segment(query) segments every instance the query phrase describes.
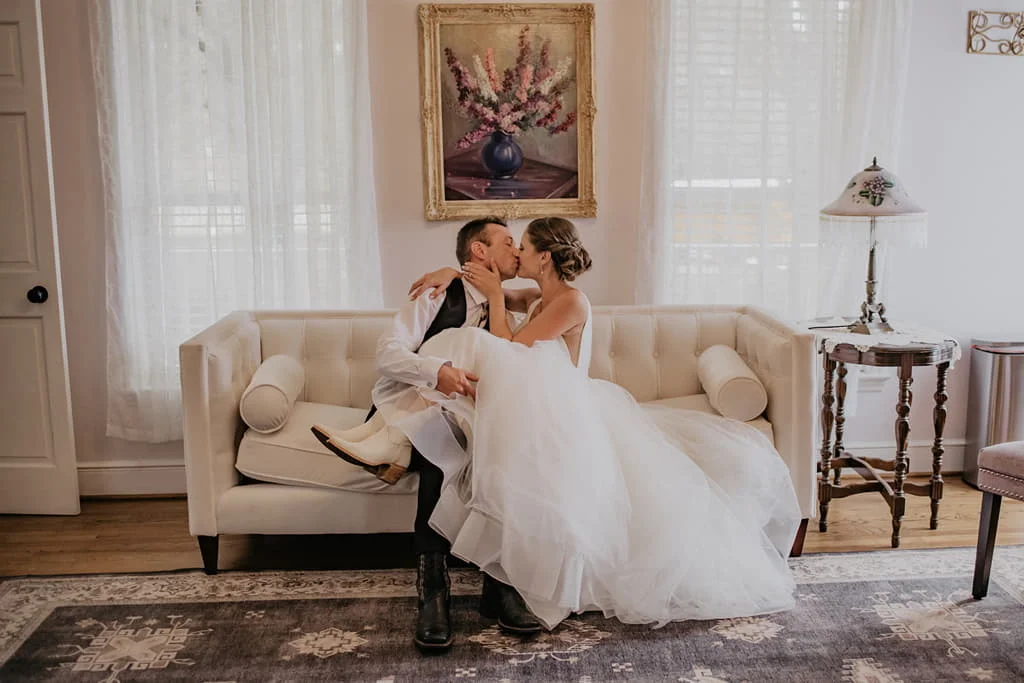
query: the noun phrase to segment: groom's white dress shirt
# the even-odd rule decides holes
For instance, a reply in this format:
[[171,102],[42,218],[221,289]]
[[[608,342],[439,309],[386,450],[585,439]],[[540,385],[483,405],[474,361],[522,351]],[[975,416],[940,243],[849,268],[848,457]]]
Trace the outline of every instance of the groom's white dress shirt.
[[[449,359],[445,359],[420,355],[416,351],[423,343],[425,334],[434,320],[447,296],[446,292],[432,300],[427,292],[405,304],[394,317],[391,329],[383,335],[378,342],[376,357],[378,373],[386,378],[421,388],[436,389],[438,371],[442,365],[449,363]],[[474,327],[480,325],[487,301],[486,297],[477,289],[463,280],[467,306],[466,321],[461,327]],[[510,329],[515,329],[513,316],[506,314]]]

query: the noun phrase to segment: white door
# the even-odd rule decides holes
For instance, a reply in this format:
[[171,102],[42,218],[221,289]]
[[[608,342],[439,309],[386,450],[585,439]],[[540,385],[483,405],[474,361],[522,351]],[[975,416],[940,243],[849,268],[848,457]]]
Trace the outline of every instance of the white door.
[[67,367],[57,248],[40,19],[39,0],[1,0],[0,5],[0,513],[77,514],[80,510]]

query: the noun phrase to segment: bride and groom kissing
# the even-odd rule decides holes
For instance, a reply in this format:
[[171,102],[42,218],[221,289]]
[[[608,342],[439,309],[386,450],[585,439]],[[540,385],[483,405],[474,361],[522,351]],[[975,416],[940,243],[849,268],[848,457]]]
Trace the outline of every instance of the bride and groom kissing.
[[[794,583],[785,560],[801,518],[786,466],[766,436],[742,423],[701,413],[639,404],[619,385],[588,377],[593,322],[589,300],[569,283],[591,267],[591,259],[571,221],[556,217],[535,219],[527,227],[518,246],[504,221],[488,216],[468,222],[459,232],[456,253],[463,270],[442,269],[419,279],[377,347],[378,380],[367,422],[351,430],[314,425],[313,434],[333,453],[392,484],[409,470],[420,473],[414,543],[418,558],[418,613],[414,641],[422,651],[444,651],[453,643],[447,559],[450,553],[477,566],[485,573],[481,614],[496,618],[503,631],[525,635],[554,628],[571,613],[596,610],[627,623],[663,625],[669,621],[736,617],[788,609],[793,605]],[[517,276],[534,280],[535,288],[504,290],[502,283]]]

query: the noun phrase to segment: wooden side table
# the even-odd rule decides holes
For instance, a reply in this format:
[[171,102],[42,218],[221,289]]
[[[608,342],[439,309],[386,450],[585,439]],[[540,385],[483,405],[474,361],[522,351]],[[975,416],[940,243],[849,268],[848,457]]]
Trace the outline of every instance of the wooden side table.
[[[930,529],[936,529],[943,484],[941,471],[943,451],[942,437],[946,416],[945,404],[948,397],[946,387],[947,371],[955,357],[957,344],[951,340],[935,343],[916,343],[905,345],[874,344],[864,351],[849,343],[839,343],[830,351],[826,350],[827,338],[821,342],[824,371],[824,386],[821,413],[822,444],[820,454],[818,493],[819,501],[819,531],[827,532],[827,515],[831,500],[868,492],[879,492],[889,505],[892,517],[892,547],[899,547],[901,524],[905,513],[906,495],[930,496],[931,504]],[[843,443],[845,420],[846,377],[848,364],[898,368],[899,390],[895,424],[896,454],[894,461],[856,456],[845,450]],[[937,369],[937,383],[933,415],[934,431],[932,475],[928,485],[905,482],[909,464],[907,449],[910,430],[909,417],[912,399],[911,391],[913,367],[934,365]],[[844,466],[856,471],[866,481],[849,484],[841,483],[840,476]],[[837,373],[836,391],[833,399],[833,379]],[[885,472],[893,472],[893,477],[889,479],[882,477]]]

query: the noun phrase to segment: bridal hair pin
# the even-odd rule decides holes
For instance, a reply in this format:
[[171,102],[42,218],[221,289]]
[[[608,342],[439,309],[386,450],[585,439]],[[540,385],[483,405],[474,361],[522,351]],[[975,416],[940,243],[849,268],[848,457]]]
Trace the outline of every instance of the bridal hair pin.
[[581,242],[577,239],[573,238],[567,239],[569,240],[561,239],[556,236],[552,236],[553,241],[559,244],[577,249],[581,247]]

